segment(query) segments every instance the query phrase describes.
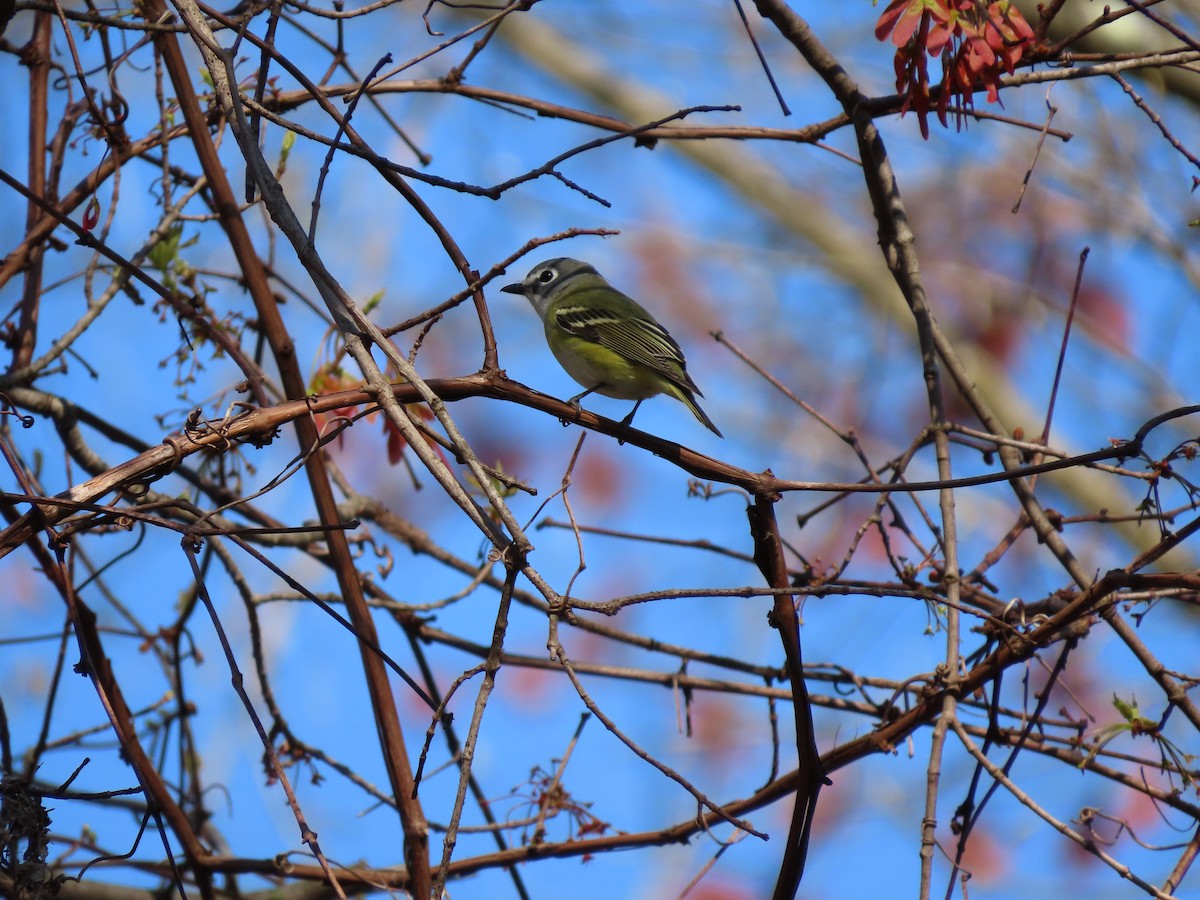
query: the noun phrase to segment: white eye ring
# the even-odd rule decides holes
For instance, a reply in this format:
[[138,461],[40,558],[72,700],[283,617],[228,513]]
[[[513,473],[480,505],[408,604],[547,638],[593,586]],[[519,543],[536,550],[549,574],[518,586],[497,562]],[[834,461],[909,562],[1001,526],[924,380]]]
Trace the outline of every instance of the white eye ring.
[[544,269],[538,276],[538,281],[543,284],[548,284],[557,278],[557,273],[552,269]]

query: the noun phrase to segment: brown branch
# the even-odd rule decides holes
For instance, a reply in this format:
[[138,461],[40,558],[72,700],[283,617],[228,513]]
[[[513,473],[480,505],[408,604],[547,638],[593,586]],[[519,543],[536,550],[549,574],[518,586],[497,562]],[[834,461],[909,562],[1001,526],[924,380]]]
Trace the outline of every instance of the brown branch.
[[[792,703],[795,722],[799,778],[787,840],[773,896],[777,900],[793,898],[803,875],[819,791],[823,785],[830,783],[825,774],[816,742],[811,709],[804,677],[799,625],[794,595],[781,593],[776,595],[770,622],[779,632],[787,663],[787,672],[793,695]],[[765,580],[773,588],[787,588],[791,581],[773,509],[774,497],[758,494],[748,511],[755,561]]]
[[[33,34],[23,54],[29,73],[29,95],[28,170],[27,183],[31,192],[40,196],[46,194],[46,135],[48,124],[48,87],[50,68],[50,43],[52,18],[46,11],[35,14]],[[43,269],[43,248],[39,245],[30,254],[25,272],[16,337],[9,342],[14,354],[9,371],[18,370],[28,365],[32,359],[36,342]],[[40,217],[40,210],[34,202],[28,201],[26,211],[26,229],[31,231]]]
[[[310,451],[319,447],[319,435],[311,417],[301,415],[294,420],[299,444],[319,519],[326,528],[326,541],[351,622],[361,639],[359,647],[384,760],[405,835],[405,855],[417,893],[429,892],[428,829],[419,803],[413,795],[413,779],[398,712],[385,665],[369,647],[379,644],[374,622],[367,607],[351,550],[345,536],[322,453]],[[221,224],[229,240],[280,373],[286,396],[297,401],[307,395],[307,386],[299,368],[291,338],[284,321],[210,133],[208,123],[192,87],[190,73],[175,34],[159,32],[153,39],[163,57],[200,164],[209,182]],[[165,20],[168,11],[163,0],[148,0],[139,12],[148,21]]]

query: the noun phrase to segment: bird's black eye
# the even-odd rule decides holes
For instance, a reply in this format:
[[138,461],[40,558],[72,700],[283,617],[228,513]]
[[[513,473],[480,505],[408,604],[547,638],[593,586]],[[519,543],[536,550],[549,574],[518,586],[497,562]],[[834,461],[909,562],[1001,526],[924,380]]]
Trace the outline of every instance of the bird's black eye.
[[547,284],[554,280],[557,273],[552,269],[544,269],[538,276],[538,280],[543,284]]

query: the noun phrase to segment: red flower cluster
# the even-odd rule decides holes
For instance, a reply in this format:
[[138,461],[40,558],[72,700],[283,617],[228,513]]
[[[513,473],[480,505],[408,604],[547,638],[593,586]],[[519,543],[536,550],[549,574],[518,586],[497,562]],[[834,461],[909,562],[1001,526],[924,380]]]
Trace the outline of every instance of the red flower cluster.
[[[903,111],[916,110],[923,136],[928,137],[927,115],[930,109],[936,109],[940,121],[946,126],[950,98],[958,96],[966,109],[972,107],[974,90],[986,89],[989,102],[999,102],[999,81],[1002,73],[1012,73],[1034,40],[1033,31],[1015,6],[1008,0],[892,0],[881,15],[875,29],[878,40],[890,38],[897,48],[895,63],[898,92],[905,96]],[[928,57],[940,57],[943,71],[943,83],[935,98],[931,95],[927,64]]]
[[[309,385],[310,394],[319,395],[358,389],[363,385],[361,378],[356,378],[346,373],[334,362],[321,367]],[[331,411],[314,413],[314,418],[323,437],[328,426],[337,425],[339,429],[337,436],[338,446],[341,447],[343,435],[342,427],[350,425],[360,412],[359,404],[352,404]],[[403,436],[390,419],[384,418],[383,429],[386,439],[386,451],[389,464],[394,466],[400,462],[407,444]],[[432,421],[434,417],[432,411],[422,403],[407,404],[408,411],[424,421]],[[436,453],[448,464],[445,454],[434,439],[427,437],[427,441]],[[366,420],[376,419],[377,412],[367,413]]]

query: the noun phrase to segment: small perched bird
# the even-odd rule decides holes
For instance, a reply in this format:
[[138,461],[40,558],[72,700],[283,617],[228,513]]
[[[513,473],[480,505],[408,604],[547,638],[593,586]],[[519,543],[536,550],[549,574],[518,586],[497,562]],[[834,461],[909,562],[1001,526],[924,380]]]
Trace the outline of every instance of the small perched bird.
[[682,350],[664,327],[636,301],[612,287],[590,264],[570,258],[556,258],[536,265],[522,282],[501,287],[503,292],[525,295],[543,321],[549,347],[566,372],[586,390],[567,401],[577,408],[581,399],[592,392],[637,403],[621,424],[629,425],[643,400],[663,392],[685,404],[698,420],[721,438],[722,434],[697,403],[694,395],[704,396],[688,374]]

